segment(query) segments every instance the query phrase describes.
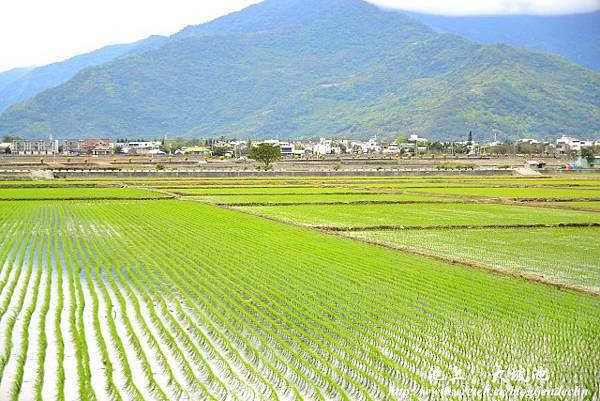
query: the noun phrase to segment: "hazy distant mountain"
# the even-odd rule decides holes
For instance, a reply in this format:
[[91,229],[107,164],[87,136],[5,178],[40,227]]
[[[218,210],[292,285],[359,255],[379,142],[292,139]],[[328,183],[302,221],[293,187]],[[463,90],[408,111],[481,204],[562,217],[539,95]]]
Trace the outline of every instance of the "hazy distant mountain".
[[85,69],[68,82],[9,109],[0,118],[0,132],[32,136],[78,137],[95,136],[172,136],[287,137],[342,136],[363,137],[374,134],[390,137],[403,133],[417,133],[433,138],[464,138],[470,129],[479,137],[554,136],[564,133],[582,136],[597,136],[600,131],[600,74],[575,65],[562,58],[503,45],[482,45],[454,35],[438,33],[418,21],[397,12],[386,12],[360,0],[268,0],[260,4],[201,26],[187,28],[158,49],[117,59],[110,63]]
[[558,16],[488,16],[454,17],[419,14],[410,14],[415,18],[441,31],[454,33],[473,40],[485,43],[502,43],[520,46],[539,51],[559,54],[578,64],[600,71],[600,12],[595,13]]
[[24,68],[15,68],[4,72],[0,72],[0,91],[8,85],[24,76],[35,67],[26,67]]
[[[106,63],[126,54],[136,53],[157,47],[165,41],[164,37],[155,36],[136,43],[107,46],[101,49],[60,62],[41,67],[25,69],[16,69],[0,74],[0,112],[12,105],[28,99],[42,92],[47,89],[55,87],[69,80],[79,72],[88,67]],[[10,79],[11,75],[15,79]]]

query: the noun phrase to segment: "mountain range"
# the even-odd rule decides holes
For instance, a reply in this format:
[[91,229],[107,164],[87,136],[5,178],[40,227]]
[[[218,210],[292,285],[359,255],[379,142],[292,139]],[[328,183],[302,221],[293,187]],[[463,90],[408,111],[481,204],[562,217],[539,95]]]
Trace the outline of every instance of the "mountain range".
[[436,138],[463,138],[471,129],[480,138],[550,137],[562,134],[597,137],[600,130],[600,74],[572,63],[561,57],[499,44],[482,44],[429,27],[411,16],[383,10],[360,0],[268,0],[203,25],[188,27],[154,47],[122,55],[106,63],[85,68],[69,80],[5,111],[0,117],[0,133],[42,138],[50,134],[63,138],[108,136],[113,137],[161,137],[165,135],[192,137],[226,136],[239,138],[344,136],[363,137],[375,134],[385,137],[414,133]]
[[12,83],[20,79],[29,72],[35,68],[33,67],[26,67],[22,68],[16,68],[0,73],[0,92],[7,86]]
[[153,36],[135,43],[114,45],[108,46],[86,54],[76,56],[67,60],[36,68],[18,68],[0,74],[0,113],[12,105],[28,99],[46,90],[57,86],[69,80],[85,68],[110,62],[119,57],[129,54],[135,54],[159,47],[166,41],[167,37]]
[[514,15],[494,16],[445,16],[410,13],[412,17],[440,31],[454,33],[469,39],[484,43],[503,43],[531,49],[536,51],[559,54],[576,63],[600,72],[600,12],[593,13],[552,16]]

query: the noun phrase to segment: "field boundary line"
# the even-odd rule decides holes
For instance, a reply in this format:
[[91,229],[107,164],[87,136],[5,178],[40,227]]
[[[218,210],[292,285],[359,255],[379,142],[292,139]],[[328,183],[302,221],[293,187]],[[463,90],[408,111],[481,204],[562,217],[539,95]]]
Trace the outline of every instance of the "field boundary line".
[[166,195],[162,197],[86,197],[76,197],[54,198],[0,198],[0,202],[19,202],[52,201],[119,201],[126,200],[139,201],[162,200],[169,200],[174,198]]
[[348,226],[322,226],[304,225],[321,231],[344,232],[377,231],[399,231],[418,230],[422,231],[431,230],[466,230],[489,229],[504,229],[527,228],[577,228],[600,227],[600,223],[560,223],[556,224],[518,224],[496,225],[453,225],[431,226],[412,226],[392,225],[370,226],[360,226],[356,227]]
[[[600,212],[600,208],[591,208],[580,206],[566,206],[569,202],[560,202],[536,203],[513,201],[501,201],[482,199],[462,199],[459,198],[451,200],[445,200],[435,201],[429,200],[417,201],[419,200],[412,201],[372,200],[340,202],[342,201],[322,202],[234,202],[230,203],[222,202],[206,201],[198,199],[187,199],[187,200],[204,202],[210,204],[220,206],[245,207],[264,207],[307,206],[350,205],[405,204],[431,204],[435,205],[470,204],[493,204],[543,208],[563,210],[573,210],[593,212]],[[565,206],[559,206],[559,204],[565,204]],[[186,199],[191,197],[182,197]]]
[[252,196],[291,196],[324,195],[379,195],[402,194],[399,192],[362,192],[358,191],[352,192],[329,192],[307,193],[247,193],[229,193],[225,194],[215,193],[183,193],[175,191],[176,192],[169,192],[181,197],[206,196]]
[[12,184],[6,185],[0,184],[0,189],[81,189],[83,188],[88,189],[92,189],[123,188],[119,185],[109,185],[79,184],[69,185],[65,184],[47,185],[39,185],[35,184],[31,185],[18,185]]
[[[382,200],[380,201],[374,200],[372,201],[356,201],[342,202],[338,201],[328,202],[251,202],[227,203],[206,201],[206,203],[218,206],[246,207],[293,206],[301,206],[308,205],[306,206],[333,205],[365,205],[388,204],[463,204],[474,203],[476,202],[462,201],[388,201]],[[201,202],[203,200],[195,200]]]

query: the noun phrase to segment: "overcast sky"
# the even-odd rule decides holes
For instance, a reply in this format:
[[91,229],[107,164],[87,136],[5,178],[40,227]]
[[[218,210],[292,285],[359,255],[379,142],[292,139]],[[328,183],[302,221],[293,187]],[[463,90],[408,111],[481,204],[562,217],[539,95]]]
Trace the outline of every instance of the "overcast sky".
[[[0,0],[0,71],[22,66],[42,65],[61,60],[111,44],[133,42],[153,34],[170,35],[189,25],[198,24],[243,8],[260,0]],[[501,14],[512,13],[557,14],[594,11],[600,9],[600,0],[372,0],[377,4],[414,11],[441,14]]]

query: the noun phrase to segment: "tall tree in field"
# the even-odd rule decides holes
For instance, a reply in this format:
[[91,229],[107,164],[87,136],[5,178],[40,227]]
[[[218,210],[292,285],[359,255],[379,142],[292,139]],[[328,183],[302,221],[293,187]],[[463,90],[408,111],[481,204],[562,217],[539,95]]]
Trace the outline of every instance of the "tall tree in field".
[[250,158],[255,160],[264,164],[265,171],[271,167],[272,163],[278,160],[282,157],[281,150],[279,147],[269,144],[261,144],[254,148],[253,148],[249,157]]

